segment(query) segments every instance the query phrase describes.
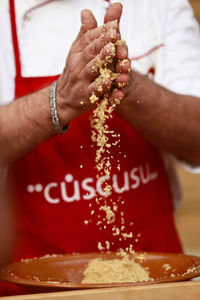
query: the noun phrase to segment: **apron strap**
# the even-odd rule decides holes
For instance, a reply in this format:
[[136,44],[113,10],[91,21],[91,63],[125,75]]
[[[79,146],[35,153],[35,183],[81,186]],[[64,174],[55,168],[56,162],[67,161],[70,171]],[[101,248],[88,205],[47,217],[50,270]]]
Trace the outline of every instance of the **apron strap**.
[[21,76],[21,66],[20,57],[18,41],[17,34],[16,20],[15,7],[14,0],[9,0],[10,9],[10,13],[11,27],[12,35],[13,47],[15,60],[16,72],[16,76],[22,77]]

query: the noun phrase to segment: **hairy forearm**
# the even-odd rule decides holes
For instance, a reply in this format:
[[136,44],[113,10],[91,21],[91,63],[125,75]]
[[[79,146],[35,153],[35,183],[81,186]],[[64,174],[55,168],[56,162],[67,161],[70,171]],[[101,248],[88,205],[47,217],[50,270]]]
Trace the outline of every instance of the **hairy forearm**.
[[200,161],[200,99],[197,97],[187,96],[174,93],[158,85],[144,76],[132,71],[131,75],[132,81],[128,89],[127,96],[120,107],[118,113],[147,139],[153,145],[158,148],[169,152],[176,156],[186,160],[199,163]]
[[51,117],[49,100],[50,86],[35,93],[28,95],[9,104],[4,106],[0,107],[0,165],[8,164],[12,162],[26,154],[43,141],[48,139],[55,134],[51,121]]

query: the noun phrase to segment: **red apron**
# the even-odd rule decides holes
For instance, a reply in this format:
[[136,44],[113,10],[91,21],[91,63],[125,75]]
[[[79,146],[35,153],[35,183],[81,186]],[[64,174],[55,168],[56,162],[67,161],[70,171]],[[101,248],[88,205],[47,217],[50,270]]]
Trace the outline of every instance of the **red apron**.
[[[114,113],[114,117],[109,122],[110,129],[121,134],[120,148],[116,146],[110,150],[113,157],[111,177],[106,179],[113,187],[112,195],[107,200],[118,201],[120,196],[124,204],[119,203],[119,210],[123,209],[126,228],[126,232],[133,231],[133,238],[122,241],[112,235],[111,225],[101,232],[95,224],[98,220],[93,217],[91,223],[84,225],[84,220],[89,220],[91,210],[89,206],[90,202],[94,211],[96,206],[95,197],[102,194],[101,182],[96,179],[95,158],[95,150],[91,146],[91,130],[88,118],[89,114],[80,117],[71,122],[69,131],[64,135],[58,135],[40,145],[30,153],[18,161],[14,167],[14,173],[16,185],[17,205],[17,218],[19,229],[19,236],[15,252],[15,260],[55,253],[86,252],[97,251],[97,241],[103,242],[107,240],[111,242],[111,251],[133,244],[134,250],[165,252],[182,252],[181,246],[175,229],[173,217],[173,202],[167,175],[159,152],[144,139],[137,131],[127,124],[124,120]],[[12,31],[16,65],[15,96],[17,98],[35,91],[53,82],[58,76],[40,78],[24,78],[21,74],[21,67],[15,20],[14,0],[10,0]],[[119,159],[121,167],[120,171],[116,171]],[[117,213],[116,222],[118,226],[120,217]],[[123,186],[124,192],[120,193]]]

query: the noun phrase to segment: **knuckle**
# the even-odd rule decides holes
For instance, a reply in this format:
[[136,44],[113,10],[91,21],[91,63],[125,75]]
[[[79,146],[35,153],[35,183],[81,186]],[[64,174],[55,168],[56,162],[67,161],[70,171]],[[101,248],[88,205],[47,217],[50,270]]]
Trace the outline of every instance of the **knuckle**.
[[83,50],[82,56],[82,60],[86,62],[86,63],[92,61],[94,59],[94,55],[89,51],[85,50],[84,52]]
[[84,37],[85,38],[85,42],[86,44],[90,44],[93,40],[93,36],[91,31],[90,31],[86,32],[86,33]]
[[116,41],[117,37],[118,37],[117,32],[115,29],[109,29],[107,33],[106,34],[106,41],[111,41],[109,40],[113,41]]
[[96,77],[99,72],[99,68],[97,63],[95,62],[97,61],[92,61],[92,62],[88,64],[87,71],[89,76],[92,77]]
[[89,46],[84,49],[83,54],[83,58],[86,58],[88,60],[92,60],[95,56],[96,51],[96,47],[95,43],[91,43]]
[[65,67],[64,72],[67,72],[68,71],[72,74],[74,74],[74,70],[75,68],[74,63],[69,62],[71,63],[67,64],[69,65]]
[[95,54],[99,54],[99,53],[101,50],[104,43],[104,40],[101,38],[94,41],[94,49],[95,53],[94,51]]
[[79,75],[79,78],[81,75],[81,79],[82,77],[86,79],[96,77],[96,73],[94,68],[94,64],[90,62],[91,63],[87,64],[83,70]]
[[108,56],[110,53],[110,52],[108,48],[104,47],[104,49],[103,47],[100,53],[100,55],[101,59],[105,59],[107,55]]
[[88,100],[94,91],[94,87],[91,85],[87,86],[87,88],[85,90],[85,95]]
[[80,44],[82,49],[84,49],[91,43],[91,39],[88,32],[86,32],[84,36],[80,39]]
[[96,54],[98,46],[97,48],[98,41],[97,43],[97,41],[93,41],[95,42],[91,43],[90,51],[93,56]]

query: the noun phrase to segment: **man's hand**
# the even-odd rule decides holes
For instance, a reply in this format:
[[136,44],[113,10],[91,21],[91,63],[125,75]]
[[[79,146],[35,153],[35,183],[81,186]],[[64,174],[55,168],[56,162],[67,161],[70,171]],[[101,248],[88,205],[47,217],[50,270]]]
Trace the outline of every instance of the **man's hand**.
[[58,80],[57,95],[57,102],[59,117],[63,125],[78,116],[89,110],[93,107],[89,99],[93,92],[97,97],[102,97],[104,93],[108,92],[112,86],[112,82],[109,78],[101,82],[102,89],[94,82],[100,73],[99,60],[103,66],[106,66],[109,59],[113,59],[115,56],[115,51],[113,51],[113,46],[118,39],[119,25],[119,21],[121,14],[118,16],[118,20],[110,20],[107,24],[97,28],[97,23],[91,11],[87,10],[83,10],[81,16],[82,26],[77,38],[74,42],[69,53],[63,73]]
[[97,23],[91,11],[87,10],[82,11],[81,16],[82,26],[77,38],[74,42],[72,46],[66,62],[65,68],[63,73],[58,80],[57,101],[59,116],[62,125],[63,125],[92,108],[93,107],[89,99],[93,92],[97,97],[102,97],[104,93],[109,92],[112,86],[112,82],[109,78],[101,82],[102,89],[99,89],[99,87],[94,81],[99,75],[100,68],[98,66],[99,60],[105,67],[109,59],[114,59],[116,66],[116,72],[120,73],[116,79],[116,83],[114,91],[111,96],[111,98],[123,99],[124,95],[124,87],[128,84],[129,80],[128,72],[130,69],[130,63],[128,59],[128,50],[126,45],[124,44],[116,46],[116,58],[113,49],[113,45],[120,39],[119,28],[119,24],[122,11],[122,4],[116,3],[109,7],[105,16],[104,25],[100,27],[97,27]]

